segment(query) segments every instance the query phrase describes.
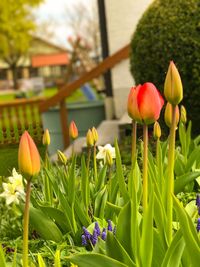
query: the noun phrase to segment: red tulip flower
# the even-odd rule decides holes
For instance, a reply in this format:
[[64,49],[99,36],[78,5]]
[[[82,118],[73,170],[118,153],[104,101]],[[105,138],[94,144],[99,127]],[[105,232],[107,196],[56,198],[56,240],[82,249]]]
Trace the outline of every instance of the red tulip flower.
[[20,172],[31,177],[39,173],[40,169],[40,156],[36,146],[33,140],[27,131],[25,131],[21,137],[19,145],[18,156],[18,160],[19,168]]
[[78,130],[76,125],[74,121],[71,121],[69,128],[69,134],[72,139],[76,139],[78,136]]
[[164,100],[163,98],[153,83],[148,82],[141,85],[139,85],[135,87],[132,87],[128,98],[128,113],[131,118],[135,121],[139,122],[140,123],[149,124],[153,123],[159,119],[160,113],[161,110],[164,104]]

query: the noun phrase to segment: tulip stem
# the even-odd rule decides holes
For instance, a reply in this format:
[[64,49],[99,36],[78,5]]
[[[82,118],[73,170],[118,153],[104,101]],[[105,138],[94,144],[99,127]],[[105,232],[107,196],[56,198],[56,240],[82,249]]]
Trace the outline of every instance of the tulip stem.
[[147,207],[148,197],[148,127],[145,123],[143,126],[143,143],[144,141],[143,150],[143,207],[144,213]]
[[96,144],[94,144],[93,158],[94,162],[94,176],[95,180],[94,178],[95,182],[97,182],[97,169],[96,156]]
[[169,141],[168,161],[168,170],[167,189],[167,216],[168,220],[167,227],[167,236],[169,244],[171,243],[172,239],[172,231],[173,211],[173,198],[172,198],[174,191],[174,165],[175,147],[176,127],[176,106],[173,106],[172,104],[172,122],[170,130]]
[[25,207],[24,211],[24,215],[23,230],[24,228],[23,235],[23,267],[28,267],[28,241],[29,223],[29,207],[30,201],[31,185],[31,181],[29,180],[27,180],[26,192]]
[[132,124],[132,166],[134,169],[136,158],[136,146],[137,130],[137,124],[133,119]]
[[88,147],[88,151],[87,164],[87,168],[88,178],[89,176],[89,169],[91,154],[91,147]]

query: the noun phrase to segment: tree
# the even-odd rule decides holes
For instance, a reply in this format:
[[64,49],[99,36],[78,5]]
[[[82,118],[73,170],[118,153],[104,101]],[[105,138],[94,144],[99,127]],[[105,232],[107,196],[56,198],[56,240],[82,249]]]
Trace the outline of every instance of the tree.
[[35,25],[33,16],[32,15],[32,8],[36,7],[44,0],[0,0],[0,15],[1,13],[0,20],[0,57],[3,61],[7,63],[13,74],[13,78],[14,88],[17,89],[17,74],[16,70],[20,59],[27,54],[27,53],[31,39],[31,34],[35,29],[36,25]]

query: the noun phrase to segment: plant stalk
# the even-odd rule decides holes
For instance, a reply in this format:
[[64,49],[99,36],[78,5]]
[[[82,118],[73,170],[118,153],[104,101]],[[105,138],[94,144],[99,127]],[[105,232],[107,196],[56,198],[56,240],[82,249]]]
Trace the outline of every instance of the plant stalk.
[[144,141],[143,150],[143,210],[145,213],[146,207],[147,209],[148,197],[148,127],[145,123],[143,126],[143,143]]
[[97,181],[97,169],[96,156],[96,144],[94,144],[93,158],[94,162],[93,165],[94,163],[94,179],[96,183]]
[[87,168],[88,178],[89,176],[89,169],[91,154],[91,148],[89,145],[88,149],[88,153],[87,162]]
[[24,215],[23,230],[24,228],[23,235],[23,267],[28,267],[28,241],[29,223],[29,206],[30,202],[31,184],[31,179],[27,180],[26,192],[25,207],[24,211]]
[[136,146],[137,130],[137,124],[133,119],[132,124],[132,168],[134,168],[136,160]]
[[167,203],[166,201],[167,207],[167,217],[168,221],[167,226],[167,236],[169,244],[171,243],[172,239],[172,231],[173,211],[173,199],[172,197],[174,193],[174,165],[175,151],[175,147],[176,127],[176,106],[172,106],[172,122],[170,130],[169,141],[168,161],[168,170],[167,189]]

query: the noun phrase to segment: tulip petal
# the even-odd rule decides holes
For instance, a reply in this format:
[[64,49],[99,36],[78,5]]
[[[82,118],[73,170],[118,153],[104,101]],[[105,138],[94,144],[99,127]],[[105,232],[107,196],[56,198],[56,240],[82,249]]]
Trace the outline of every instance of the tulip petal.
[[137,99],[138,93],[141,87],[141,85],[139,85],[135,87],[132,87],[128,97],[128,106],[127,104],[128,112],[129,116],[135,121],[139,122],[143,121],[142,120],[139,110]]

